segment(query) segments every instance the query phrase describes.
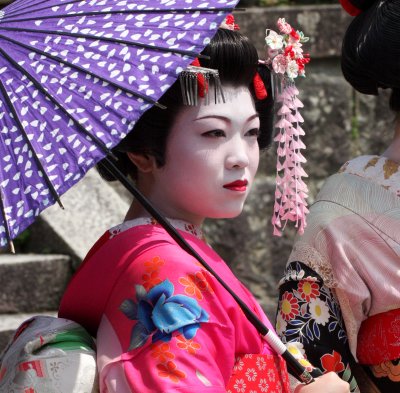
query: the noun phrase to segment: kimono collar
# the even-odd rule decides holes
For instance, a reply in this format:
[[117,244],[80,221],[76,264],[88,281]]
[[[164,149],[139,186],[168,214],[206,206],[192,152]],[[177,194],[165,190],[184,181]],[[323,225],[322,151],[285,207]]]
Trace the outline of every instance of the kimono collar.
[[[161,226],[154,218],[150,217],[140,217],[130,220],[126,221],[108,230],[110,231],[111,237],[113,237],[120,233],[137,226],[148,225]],[[168,220],[174,228],[191,234],[202,240],[206,240],[204,234],[200,226],[195,225],[182,220],[168,218]]]

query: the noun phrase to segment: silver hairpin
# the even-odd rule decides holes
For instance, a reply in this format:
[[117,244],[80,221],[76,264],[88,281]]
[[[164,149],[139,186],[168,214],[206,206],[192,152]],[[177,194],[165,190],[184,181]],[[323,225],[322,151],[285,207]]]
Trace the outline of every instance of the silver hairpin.
[[210,102],[210,87],[212,87],[214,91],[214,99],[215,103],[221,102],[225,103],[225,99],[220,79],[218,70],[203,67],[193,66],[191,65],[181,72],[179,77],[184,105],[193,106],[198,105],[199,89],[199,81],[198,76],[203,75],[204,85],[203,87],[205,104],[208,105]]

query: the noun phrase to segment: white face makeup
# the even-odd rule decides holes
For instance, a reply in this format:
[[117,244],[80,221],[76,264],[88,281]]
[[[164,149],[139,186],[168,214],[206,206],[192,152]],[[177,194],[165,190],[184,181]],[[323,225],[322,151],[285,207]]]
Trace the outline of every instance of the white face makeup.
[[228,98],[226,103],[211,104],[185,108],[179,113],[170,133],[167,143],[166,162],[164,166],[153,171],[154,180],[149,197],[156,207],[168,217],[187,221],[199,225],[206,218],[231,218],[241,213],[257,170],[259,161],[259,149],[257,139],[259,128],[259,121],[250,92],[246,89],[235,89],[229,86],[224,86],[224,93]]

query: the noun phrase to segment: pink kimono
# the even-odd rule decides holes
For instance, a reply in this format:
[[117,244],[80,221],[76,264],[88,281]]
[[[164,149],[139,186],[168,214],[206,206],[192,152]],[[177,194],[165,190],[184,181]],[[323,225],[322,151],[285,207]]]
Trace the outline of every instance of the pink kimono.
[[[181,249],[159,225],[153,221],[144,218],[126,222],[106,232],[93,247],[70,283],[62,300],[59,316],[71,319],[81,324],[93,335],[97,335],[99,379],[101,392],[197,392],[201,391],[214,392],[289,392],[288,377],[284,361],[276,355],[248,321],[235,301],[208,271],[204,269],[194,258]],[[264,322],[271,329],[271,325],[255,299],[234,275],[225,263],[202,238],[200,231],[191,225],[172,220],[173,224],[190,244]]]

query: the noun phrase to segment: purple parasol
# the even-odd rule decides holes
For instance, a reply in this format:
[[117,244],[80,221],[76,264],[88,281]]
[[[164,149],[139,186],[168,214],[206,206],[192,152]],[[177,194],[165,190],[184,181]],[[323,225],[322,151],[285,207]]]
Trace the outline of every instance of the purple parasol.
[[143,0],[136,2],[121,0],[42,0],[17,0],[0,10],[0,247],[4,245],[31,224],[42,210],[58,201],[60,196],[76,183],[130,131],[143,112],[150,108],[172,84],[180,73],[198,54],[209,41],[224,18],[236,5],[237,0]]

